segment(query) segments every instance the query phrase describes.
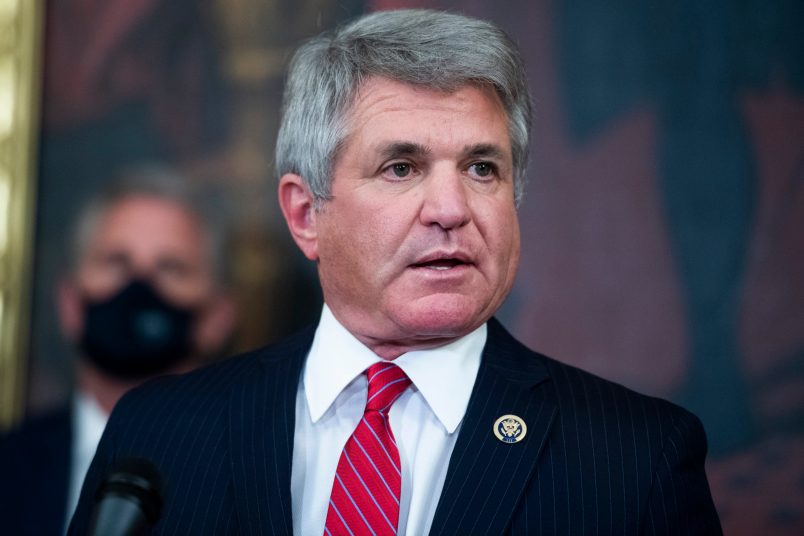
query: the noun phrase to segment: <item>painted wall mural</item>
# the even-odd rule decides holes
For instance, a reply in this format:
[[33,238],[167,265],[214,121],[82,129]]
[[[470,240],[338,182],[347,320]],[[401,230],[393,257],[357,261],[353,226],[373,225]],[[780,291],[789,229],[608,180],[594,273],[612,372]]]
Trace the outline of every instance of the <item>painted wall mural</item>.
[[[239,207],[240,264],[247,276],[246,310],[269,321],[249,327],[246,346],[279,337],[318,311],[313,275],[299,265],[277,213],[270,164],[284,62],[297,41],[365,10],[399,7],[429,7],[455,10],[496,21],[518,42],[528,65],[535,107],[530,184],[520,210],[524,241],[518,280],[499,316],[530,347],[638,390],[677,401],[701,416],[710,439],[709,477],[726,534],[804,534],[804,263],[804,32],[804,4],[790,0],[732,2],[709,0],[652,3],[617,0],[600,4],[572,0],[360,1],[109,2],[102,36],[79,56],[89,58],[78,72],[59,70],[58,57],[78,46],[65,25],[77,20],[76,2],[55,0],[49,4],[50,68],[45,77],[46,98],[40,205],[39,267],[53,263],[55,234],[83,192],[91,190],[114,159],[140,155],[179,158],[185,170],[235,196]],[[46,285],[51,273],[37,272],[33,356],[45,364],[59,337],[45,313],[51,301]],[[32,375],[31,404],[45,405],[55,381],[44,364]],[[65,131],[64,145],[54,144]]]

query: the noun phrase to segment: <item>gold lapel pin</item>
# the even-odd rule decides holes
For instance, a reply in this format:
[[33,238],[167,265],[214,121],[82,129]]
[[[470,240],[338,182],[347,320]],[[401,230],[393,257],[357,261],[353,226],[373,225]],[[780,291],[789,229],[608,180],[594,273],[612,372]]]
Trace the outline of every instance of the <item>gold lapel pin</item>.
[[493,431],[496,437],[501,441],[505,443],[511,444],[520,442],[526,435],[527,431],[527,427],[523,419],[515,415],[508,414],[502,416],[496,420],[493,427]]

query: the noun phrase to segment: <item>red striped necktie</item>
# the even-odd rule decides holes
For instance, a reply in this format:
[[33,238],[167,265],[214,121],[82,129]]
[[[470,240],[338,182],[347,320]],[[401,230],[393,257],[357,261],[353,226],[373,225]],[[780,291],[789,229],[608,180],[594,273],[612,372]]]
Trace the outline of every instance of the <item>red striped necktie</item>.
[[344,447],[338,464],[328,509],[324,534],[333,536],[373,534],[378,535],[392,535],[397,533],[401,484],[401,467],[398,449],[389,422],[389,411],[393,403],[407,388],[411,382],[400,368],[388,361],[371,365],[366,372],[368,379],[368,396],[364,415]]

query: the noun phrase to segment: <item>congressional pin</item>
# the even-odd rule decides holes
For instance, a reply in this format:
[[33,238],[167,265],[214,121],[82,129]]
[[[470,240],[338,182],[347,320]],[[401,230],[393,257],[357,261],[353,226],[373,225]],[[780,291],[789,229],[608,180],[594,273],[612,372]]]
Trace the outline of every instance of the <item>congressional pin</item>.
[[517,415],[504,415],[497,419],[494,424],[493,429],[495,435],[501,442],[512,444],[521,441],[526,435],[527,431],[527,427],[524,421]]

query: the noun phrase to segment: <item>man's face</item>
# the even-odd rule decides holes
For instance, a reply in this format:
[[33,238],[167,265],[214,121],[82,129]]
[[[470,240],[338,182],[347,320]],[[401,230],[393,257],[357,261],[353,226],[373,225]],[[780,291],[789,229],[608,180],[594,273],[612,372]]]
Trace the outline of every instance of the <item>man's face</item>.
[[216,283],[205,232],[196,217],[181,206],[170,201],[145,195],[136,195],[118,201],[101,214],[78,262],[73,276],[61,285],[59,293],[59,312],[63,330],[68,338],[75,342],[84,330],[84,303],[108,299],[135,278],[147,280],[164,299],[179,307],[193,310],[196,314],[193,335],[194,351],[204,354],[215,351],[223,345],[233,330],[235,318],[233,302]]
[[92,299],[104,299],[118,290],[133,278],[147,279],[167,300],[182,306],[196,306],[206,301],[214,291],[214,279],[206,245],[206,238],[196,218],[180,206],[169,201],[147,196],[132,196],[114,204],[102,214],[77,266],[76,282],[86,296]]
[[317,258],[325,300],[337,318],[356,336],[371,346],[389,345],[403,350],[437,345],[464,335],[483,323],[497,310],[511,288],[518,262],[520,238],[514,201],[512,157],[506,115],[494,91],[469,85],[451,93],[428,90],[376,77],[363,84],[349,116],[349,134],[333,169],[332,198],[314,212],[317,241],[311,258]]

